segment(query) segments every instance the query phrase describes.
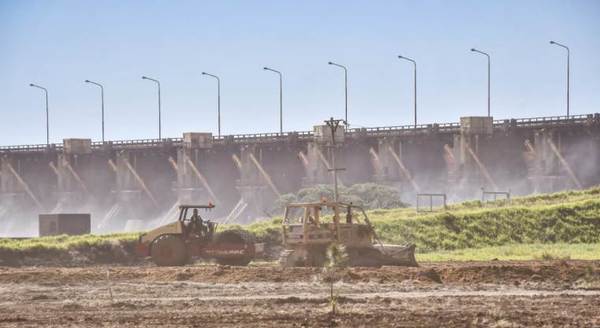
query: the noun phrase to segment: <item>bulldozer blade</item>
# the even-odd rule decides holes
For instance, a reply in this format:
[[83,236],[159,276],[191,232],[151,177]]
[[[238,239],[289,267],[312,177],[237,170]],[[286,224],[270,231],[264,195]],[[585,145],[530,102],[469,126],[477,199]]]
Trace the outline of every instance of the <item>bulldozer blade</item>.
[[381,259],[382,265],[399,266],[403,266],[418,267],[418,264],[415,257],[415,244],[407,245],[383,245],[377,245],[376,247],[381,253]]

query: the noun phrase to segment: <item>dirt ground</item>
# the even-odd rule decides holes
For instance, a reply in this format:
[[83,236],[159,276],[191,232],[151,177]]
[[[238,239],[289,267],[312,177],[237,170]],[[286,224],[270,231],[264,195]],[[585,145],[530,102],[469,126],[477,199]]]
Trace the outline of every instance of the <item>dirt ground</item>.
[[335,285],[338,300],[336,315],[330,313],[329,286],[323,280],[319,270],[314,268],[281,269],[271,262],[249,267],[232,267],[200,264],[176,268],[159,268],[152,266],[103,266],[74,268],[40,267],[0,268],[0,327],[131,327],[135,326],[188,327],[468,327],[600,327],[600,261],[495,262],[427,263],[418,268],[385,267],[381,268],[352,268],[342,272],[343,280]]

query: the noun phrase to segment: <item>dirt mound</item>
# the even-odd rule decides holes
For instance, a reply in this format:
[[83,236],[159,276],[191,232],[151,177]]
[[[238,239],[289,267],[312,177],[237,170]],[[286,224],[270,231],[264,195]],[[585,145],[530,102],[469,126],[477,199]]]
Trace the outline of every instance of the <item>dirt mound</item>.
[[[343,273],[343,281],[349,283],[400,283],[406,281],[413,281],[426,284],[501,284],[518,285],[527,283],[570,284],[589,282],[586,286],[595,286],[595,282],[600,281],[600,261],[514,261],[508,262],[440,263],[430,263],[417,268],[399,267],[367,268],[346,268]],[[321,272],[320,268],[282,268],[275,265],[242,267],[215,265],[204,265],[180,267],[156,267],[148,264],[144,266],[126,267],[40,268],[33,267],[19,268],[0,268],[0,283],[22,283],[39,281],[48,284],[76,283],[106,280],[108,275],[110,280],[118,282],[134,281],[155,282],[191,282],[233,284],[256,282],[271,282],[290,283],[319,281]]]

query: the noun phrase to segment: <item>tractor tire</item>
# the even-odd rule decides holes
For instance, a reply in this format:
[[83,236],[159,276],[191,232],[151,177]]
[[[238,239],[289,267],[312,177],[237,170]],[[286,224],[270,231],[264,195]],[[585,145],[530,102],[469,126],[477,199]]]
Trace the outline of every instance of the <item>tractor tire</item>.
[[179,236],[171,234],[166,234],[158,237],[154,240],[151,246],[151,257],[153,262],[158,266],[181,266],[187,263],[189,259],[186,244]]
[[236,266],[246,266],[251,262],[252,258],[250,257],[242,257],[238,258],[219,258],[215,259],[217,263],[221,265]]
[[[240,248],[244,248],[247,246],[253,246],[254,240],[254,236],[246,231],[240,230],[229,230],[219,233],[215,238],[215,243],[218,247],[219,244],[238,244]],[[251,262],[253,258],[253,254],[245,254],[238,257],[218,257],[214,260],[219,264],[223,265],[238,266],[247,266]]]

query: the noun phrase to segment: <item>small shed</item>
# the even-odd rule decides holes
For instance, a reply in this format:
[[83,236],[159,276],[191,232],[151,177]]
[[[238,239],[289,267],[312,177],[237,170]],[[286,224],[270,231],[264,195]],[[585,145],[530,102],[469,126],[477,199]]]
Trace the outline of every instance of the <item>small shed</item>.
[[91,231],[91,214],[68,214],[63,213],[59,214],[39,214],[39,237],[65,234],[68,235],[76,235],[89,234]]

